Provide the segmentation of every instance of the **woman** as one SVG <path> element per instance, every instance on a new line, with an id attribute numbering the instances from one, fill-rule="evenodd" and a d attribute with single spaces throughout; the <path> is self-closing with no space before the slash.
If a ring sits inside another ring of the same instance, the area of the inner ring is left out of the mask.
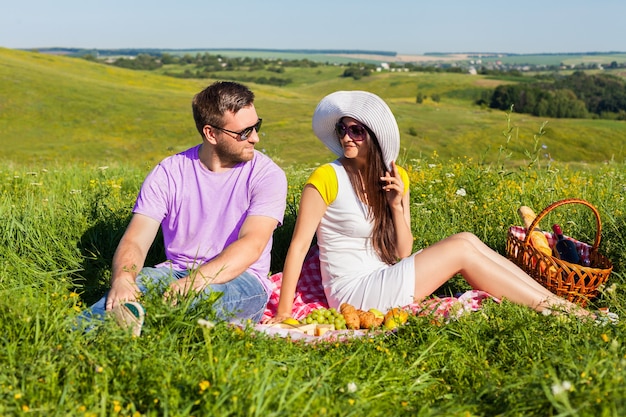
<path id="1" fill-rule="evenodd" d="M 279 322 L 291 316 L 294 295 L 304 259 L 313 238 L 317 233 L 322 281 L 329 306 L 336 308 L 345 302 L 364 310 L 374 308 L 385 311 L 393 307 L 404 306 L 423 299 L 456 274 L 461 274 L 473 288 L 483 290 L 494 296 L 528 306 L 538 311 L 558 309 L 585 315 L 590 313 L 553 294 L 508 260 L 488 247 L 473 234 L 466 232 L 458 233 L 413 254 L 408 177 L 405 170 L 395 164 L 400 148 L 400 136 L 395 117 L 385 102 L 376 95 L 362 91 L 339 91 L 326 96 L 318 105 L 313 116 L 313 129 L 317 137 L 340 158 L 315 170 L 304 187 L 295 228 L 284 266 L 280 298 L 276 316 L 269 322 Z"/>

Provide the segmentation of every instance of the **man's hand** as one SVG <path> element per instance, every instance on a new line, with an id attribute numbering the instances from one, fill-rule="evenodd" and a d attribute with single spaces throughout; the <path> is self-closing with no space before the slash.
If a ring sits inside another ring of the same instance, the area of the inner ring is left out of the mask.
<path id="1" fill-rule="evenodd" d="M 206 288 L 207 282 L 201 275 L 196 273 L 192 276 L 188 276 L 177 280 L 169 285 L 169 289 L 164 294 L 164 300 L 172 305 L 176 305 L 178 299 L 187 296 L 191 293 L 200 293 Z"/>
<path id="2" fill-rule="evenodd" d="M 106 302 L 106 311 L 111 311 L 115 306 L 123 303 L 129 301 L 137 301 L 139 293 L 139 289 L 134 281 L 125 280 L 123 281 L 116 281 L 112 287 L 107 295 Z"/>

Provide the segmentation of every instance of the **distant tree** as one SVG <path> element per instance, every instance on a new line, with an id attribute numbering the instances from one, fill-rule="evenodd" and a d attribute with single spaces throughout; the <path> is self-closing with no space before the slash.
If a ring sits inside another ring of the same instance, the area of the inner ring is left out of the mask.
<path id="1" fill-rule="evenodd" d="M 140 54 L 133 58 L 119 58 L 113 62 L 113 65 L 125 68 L 139 70 L 153 70 L 162 66 L 160 59 L 154 56 L 146 54 Z"/>
<path id="2" fill-rule="evenodd" d="M 167 53 L 163 53 L 160 58 L 161 59 L 161 63 L 164 65 L 176 64 L 179 61 L 177 57 L 171 54 Z"/>
<path id="3" fill-rule="evenodd" d="M 97 56 L 94 54 L 90 54 L 92 53 L 88 54 L 81 55 L 81 58 L 85 60 L 94 62 L 97 61 Z"/>
<path id="4" fill-rule="evenodd" d="M 548 108 L 548 114 L 538 114 L 538 116 L 543 116 L 559 118 L 583 118 L 587 116 L 587 113 L 584 102 L 578 99 L 572 90 L 562 89 L 550 91 L 551 97 L 550 104 Z"/>
<path id="5" fill-rule="evenodd" d="M 349 68 L 345 69 L 343 75 L 341 76 L 346 78 L 351 77 L 356 80 L 360 79 L 364 76 L 368 76 L 371 74 L 371 70 L 354 66 L 350 66 Z"/>
<path id="6" fill-rule="evenodd" d="M 192 64 L 195 62 L 195 58 L 190 54 L 186 53 L 188 54 L 184 54 L 180 59 L 180 63 L 183 64 Z"/>
<path id="7" fill-rule="evenodd" d="M 500 85 L 495 88 L 491 97 L 490 103 L 490 107 L 493 108 L 503 110 L 508 110 L 511 105 L 516 105 L 516 91 L 519 87 L 516 85 Z"/>
<path id="8" fill-rule="evenodd" d="M 267 71 L 278 73 L 280 74 L 285 72 L 285 70 L 283 67 L 279 66 L 273 66 L 266 69 L 269 70 Z"/>
<path id="9" fill-rule="evenodd" d="M 553 83 L 541 82 L 530 84 L 499 85 L 493 92 L 490 103 L 490 107 L 506 111 L 512 104 L 519 113 L 526 113 L 541 117 L 570 118 L 583 118 L 588 117 L 589 111 L 588 103 L 583 99 L 585 91 L 590 93 L 590 80 L 585 80 L 579 75 L 566 82 L 557 81 Z M 595 93 L 586 98 L 597 97 Z"/>
<path id="10" fill-rule="evenodd" d="M 482 107 L 485 107 L 489 106 L 492 92 L 491 94 L 488 90 L 482 90 L 480 94 L 480 97 L 474 103 Z"/>

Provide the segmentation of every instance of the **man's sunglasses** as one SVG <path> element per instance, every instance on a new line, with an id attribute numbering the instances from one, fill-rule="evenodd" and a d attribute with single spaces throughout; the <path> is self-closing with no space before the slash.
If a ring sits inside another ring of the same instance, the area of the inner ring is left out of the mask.
<path id="1" fill-rule="evenodd" d="M 367 137 L 367 129 L 362 125 L 355 124 L 353 125 L 347 126 L 340 122 L 335 124 L 335 132 L 339 140 L 345 137 L 346 133 L 353 141 L 364 141 Z"/>
<path id="2" fill-rule="evenodd" d="M 229 133 L 235 135 L 235 138 L 240 141 L 244 141 L 248 139 L 254 129 L 258 134 L 262 124 L 262 120 L 263 119 L 259 118 L 256 124 L 252 126 L 247 127 L 239 132 L 233 131 L 209 124 L 212 127 L 221 131 Z"/>

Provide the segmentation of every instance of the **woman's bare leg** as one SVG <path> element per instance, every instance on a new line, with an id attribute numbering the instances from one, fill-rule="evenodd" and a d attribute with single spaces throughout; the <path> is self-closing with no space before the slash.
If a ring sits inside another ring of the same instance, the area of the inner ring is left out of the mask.
<path id="1" fill-rule="evenodd" d="M 495 262 L 507 270 L 517 278 L 532 286 L 538 291 L 542 292 L 547 297 L 556 297 L 556 296 L 530 276 L 515 264 L 489 247 L 477 237 L 470 233 L 465 232 L 454 236 L 466 239 L 478 250 L 492 261 Z"/>
<path id="2" fill-rule="evenodd" d="M 449 237 L 423 250 L 414 256 L 415 268 L 415 299 L 419 300 L 430 294 L 457 273 L 462 275 L 473 288 L 482 290 L 498 298 L 505 298 L 515 303 L 526 305 L 538 311 L 542 311 L 548 308 L 559 308 L 582 315 L 590 314 L 578 306 L 552 293 L 541 285 L 510 261 L 488 247 L 473 234 L 464 232 Z"/>

